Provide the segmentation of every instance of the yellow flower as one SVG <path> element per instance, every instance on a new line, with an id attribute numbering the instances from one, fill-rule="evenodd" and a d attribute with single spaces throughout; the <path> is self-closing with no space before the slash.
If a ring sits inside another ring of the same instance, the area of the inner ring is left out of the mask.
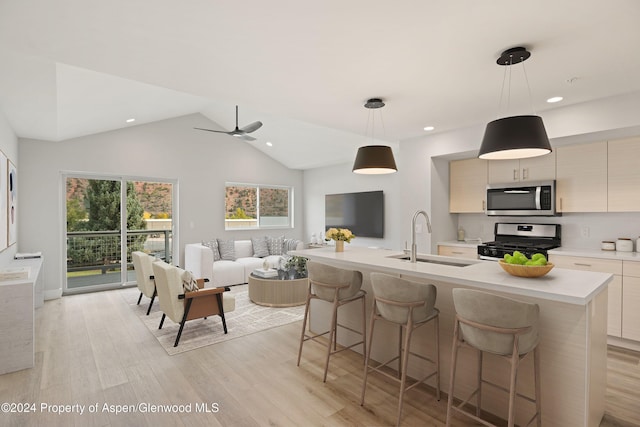
<path id="1" fill-rule="evenodd" d="M 349 241 L 356 236 L 348 229 L 334 228 L 330 228 L 325 235 L 327 239 L 331 239 L 337 241 L 342 241 L 351 242 Z"/>

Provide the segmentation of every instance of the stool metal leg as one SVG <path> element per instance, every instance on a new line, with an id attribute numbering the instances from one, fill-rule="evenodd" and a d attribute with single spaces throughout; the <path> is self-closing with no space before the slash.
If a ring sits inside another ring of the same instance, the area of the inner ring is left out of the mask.
<path id="1" fill-rule="evenodd" d="M 477 350 L 478 355 L 477 360 L 477 384 L 476 407 L 476 416 L 480 418 L 481 412 L 482 400 L 481 395 L 482 397 L 482 384 L 483 378 L 482 374 L 483 370 L 483 353 L 481 350 Z"/>
<path id="2" fill-rule="evenodd" d="M 435 358 L 436 378 L 436 397 L 439 402 L 441 398 L 440 393 L 440 363 L 439 340 L 439 314 L 435 319 L 435 348 L 436 354 Z"/>
<path id="3" fill-rule="evenodd" d="M 509 394 L 509 408 L 508 423 L 508 427 L 513 427 L 515 418 L 515 399 L 516 393 L 517 375 L 519 360 L 520 359 L 517 351 L 514 351 L 511 360 L 510 359 L 511 365 L 510 385 Z"/>
<path id="4" fill-rule="evenodd" d="M 401 356 L 402 358 L 402 367 L 400 387 L 400 393 L 398 406 L 397 421 L 396 425 L 399 426 L 402 414 L 403 403 L 406 386 L 406 377 L 408 362 L 409 350 L 410 342 L 413 329 L 413 323 L 412 318 L 411 311 L 410 309 L 409 320 L 405 331 L 404 346 L 403 351 Z"/>
<path id="5" fill-rule="evenodd" d="M 451 425 L 451 420 L 452 410 L 454 391 L 454 382 L 456 371 L 457 358 L 459 335 L 459 322 L 456 320 L 454 327 L 454 331 L 452 348 L 451 361 L 450 375 L 447 406 L 446 425 L 448 427 Z"/>
<path id="6" fill-rule="evenodd" d="M 369 332 L 368 339 L 369 345 L 368 349 L 365 354 L 364 365 L 364 369 L 363 382 L 360 405 L 362 406 L 364 403 L 367 380 L 369 368 L 370 358 L 370 354 L 372 346 L 373 334 L 376 317 L 376 303 L 374 298 L 373 307 L 370 318 Z"/>
<path id="7" fill-rule="evenodd" d="M 311 285 L 309 285 L 309 292 L 307 298 L 304 315 L 301 335 L 300 340 L 298 356 L 297 361 L 297 366 L 301 365 L 300 364 L 301 357 L 303 344 L 304 342 L 307 322 L 310 305 L 311 294 L 310 290 Z"/>
<path id="8" fill-rule="evenodd" d="M 535 394 L 537 417 L 537 427 L 541 427 L 541 399 L 540 376 L 540 367 L 539 348 L 537 345 L 534 351 L 534 374 Z"/>
<path id="9" fill-rule="evenodd" d="M 331 351 L 332 344 L 335 345 L 335 340 L 337 324 L 337 312 L 339 305 L 337 294 L 333 304 L 333 311 L 332 318 L 329 335 L 329 340 L 327 344 L 327 349 L 323 379 L 323 382 L 326 382 L 327 375 L 329 362 Z"/>

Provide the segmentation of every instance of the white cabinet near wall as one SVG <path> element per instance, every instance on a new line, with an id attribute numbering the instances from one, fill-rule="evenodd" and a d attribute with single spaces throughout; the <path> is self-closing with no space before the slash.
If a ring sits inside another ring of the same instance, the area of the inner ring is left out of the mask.
<path id="1" fill-rule="evenodd" d="M 607 212 L 607 142 L 598 142 L 596 143 L 582 144 L 556 148 L 556 207 L 559 212 Z"/>
<path id="2" fill-rule="evenodd" d="M 618 338 L 623 336 L 623 276 L 623 260 L 613 260 L 585 257 L 568 256 L 564 255 L 550 254 L 549 260 L 554 263 L 556 267 L 578 270 L 609 273 L 614 275 L 613 280 L 609 283 L 608 290 L 608 314 L 607 331 L 608 335 L 618 337 Z M 637 307 L 640 309 L 640 303 Z"/>
<path id="3" fill-rule="evenodd" d="M 519 182 L 553 180 L 556 178 L 556 156 L 554 151 L 546 155 L 531 158 L 516 160 L 492 160 L 488 162 L 488 181 L 490 184 L 497 183 Z"/>
<path id="4" fill-rule="evenodd" d="M 483 213 L 485 210 L 485 203 L 487 179 L 487 160 L 473 158 L 469 159 L 455 161 L 451 161 L 449 165 L 450 169 L 450 192 L 449 209 L 450 213 Z"/>
<path id="5" fill-rule="evenodd" d="M 611 141 L 608 142 L 608 211 L 613 212 L 619 212 L 640 211 L 640 137 L 628 139 Z"/>
<path id="6" fill-rule="evenodd" d="M 638 341 L 640 341 L 640 261 L 633 261 L 623 260 L 623 281 L 622 304 L 622 338 Z"/>

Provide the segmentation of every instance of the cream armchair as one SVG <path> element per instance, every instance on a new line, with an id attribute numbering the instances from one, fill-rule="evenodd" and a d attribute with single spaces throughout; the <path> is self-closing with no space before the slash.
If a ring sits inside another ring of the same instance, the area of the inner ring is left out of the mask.
<path id="1" fill-rule="evenodd" d="M 146 315 L 149 315 L 152 306 L 157 293 L 152 267 L 152 263 L 157 259 L 143 252 L 137 251 L 133 251 L 131 256 L 136 276 L 137 286 L 140 291 L 140 295 L 137 303 L 139 306 L 143 295 L 151 299 L 149 305 Z"/>
<path id="2" fill-rule="evenodd" d="M 233 296 L 224 293 L 225 288 L 211 288 L 190 292 L 184 292 L 183 283 L 183 274 L 189 272 L 168 264 L 161 260 L 152 264 L 160 305 L 163 315 L 159 326 L 160 330 L 167 315 L 174 323 L 179 323 L 180 327 L 173 347 L 178 345 L 186 321 L 216 315 L 221 317 L 224 333 L 227 333 L 225 313 L 235 309 L 235 300 Z M 198 284 L 201 288 L 204 282 L 201 278 Z"/>

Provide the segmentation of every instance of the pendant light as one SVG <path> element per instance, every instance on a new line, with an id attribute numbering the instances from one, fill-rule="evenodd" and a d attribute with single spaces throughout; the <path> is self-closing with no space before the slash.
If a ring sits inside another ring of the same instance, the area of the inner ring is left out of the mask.
<path id="1" fill-rule="evenodd" d="M 397 168 L 391 147 L 382 145 L 367 145 L 359 148 L 355 160 L 352 171 L 359 174 L 387 174 L 397 172 Z M 375 118 L 374 110 L 384 107 L 385 103 L 380 98 L 371 98 L 364 104 L 365 108 L 369 109 L 369 118 L 373 117 L 371 121 L 371 134 L 373 141 Z M 379 118 L 382 119 L 381 113 Z"/>
<path id="2" fill-rule="evenodd" d="M 487 124 L 478 157 L 484 159 L 493 160 L 526 158 L 539 156 L 550 153 L 552 149 L 541 117 L 534 115 L 520 115 L 501 118 Z M 522 63 L 523 70 L 531 102 L 531 95 L 524 63 L 532 54 L 523 47 L 514 47 L 503 52 L 496 62 L 500 65 L 509 67 L 509 85 L 507 99 L 510 95 L 511 69 L 514 64 Z M 505 70 L 500 103 L 504 89 L 507 70 Z"/>

